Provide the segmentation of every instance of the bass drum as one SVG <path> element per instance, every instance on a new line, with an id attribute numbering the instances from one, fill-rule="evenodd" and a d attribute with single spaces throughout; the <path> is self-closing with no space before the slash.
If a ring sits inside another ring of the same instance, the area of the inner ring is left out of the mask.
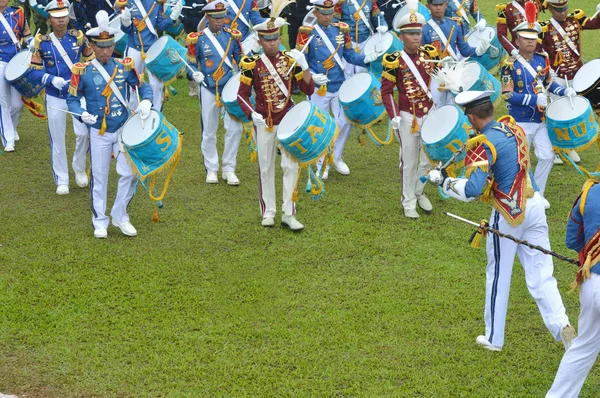
<path id="1" fill-rule="evenodd" d="M 587 98 L 590 102 L 593 108 L 600 109 L 600 59 L 593 59 L 582 66 L 573 78 L 573 87 L 577 93 Z"/>

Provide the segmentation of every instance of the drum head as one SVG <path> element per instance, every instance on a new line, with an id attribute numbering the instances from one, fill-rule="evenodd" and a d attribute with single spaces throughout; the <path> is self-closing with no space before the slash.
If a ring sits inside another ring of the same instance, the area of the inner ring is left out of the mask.
<path id="1" fill-rule="evenodd" d="M 167 45 L 171 37 L 167 35 L 168 36 L 163 36 L 156 41 L 155 43 L 151 45 L 146 55 L 145 63 L 147 64 L 152 62 L 155 59 L 162 55 L 164 49 Z"/>
<path id="2" fill-rule="evenodd" d="M 572 97 L 573 103 L 573 108 L 568 97 L 563 97 L 551 102 L 546 109 L 546 117 L 556 121 L 570 121 L 585 113 L 590 105 L 589 101 L 583 97 L 576 96 Z"/>
<path id="3" fill-rule="evenodd" d="M 221 96 L 224 102 L 230 102 L 237 101 L 238 90 L 240 85 L 240 81 L 241 71 L 232 76 L 226 84 L 224 88 Z"/>
<path id="4" fill-rule="evenodd" d="M 387 32 L 381 35 L 381 39 L 379 34 L 376 34 L 370 37 L 365 44 L 363 52 L 365 54 L 369 54 L 373 52 L 378 52 L 387 51 L 392 45 L 394 39 L 391 32 Z"/>
<path id="5" fill-rule="evenodd" d="M 5 79 L 8 81 L 13 81 L 24 75 L 29 68 L 32 56 L 31 51 L 25 50 L 16 54 L 10 61 L 6 67 L 5 72 Z"/>
<path id="6" fill-rule="evenodd" d="M 437 143 L 449 134 L 454 128 L 459 118 L 459 111 L 455 106 L 447 105 L 437 109 L 430 114 L 423 123 L 421 131 L 421 138 L 424 143 L 431 144 Z"/>
<path id="7" fill-rule="evenodd" d="M 461 84 L 464 90 L 464 91 L 468 91 L 474 84 L 480 80 L 482 65 L 476 62 L 467 62 L 467 64 L 465 67 L 465 73 L 463 73 L 462 78 Z"/>
<path id="8" fill-rule="evenodd" d="M 313 9 L 306 14 L 306 15 L 303 20 L 303 25 L 306 26 L 314 26 L 317 22 L 317 20 L 314 14 Z"/>
<path id="9" fill-rule="evenodd" d="M 470 46 L 476 48 L 480 42 L 485 41 L 490 42 L 496 36 L 496 32 L 494 28 L 488 25 L 482 32 L 476 29 L 468 36 L 467 42 Z"/>
<path id="10" fill-rule="evenodd" d="M 143 142 L 154 133 L 161 123 L 161 116 L 159 112 L 153 109 L 152 109 L 149 117 L 144 122 L 142 128 L 142 122 L 140 114 L 136 114 L 129 119 L 124 125 L 122 133 L 122 140 L 124 145 L 131 146 L 137 145 Z"/>
<path id="11" fill-rule="evenodd" d="M 280 140 L 284 140 L 289 137 L 296 133 L 296 132 L 308 118 L 311 112 L 311 103 L 308 101 L 303 101 L 289 110 L 280 123 L 277 132 L 277 138 Z"/>
<path id="12" fill-rule="evenodd" d="M 352 102 L 356 100 L 362 96 L 369 88 L 371 84 L 373 78 L 370 74 L 365 72 L 361 72 L 356 74 L 344 82 L 340 88 L 339 93 L 339 98 L 341 102 L 348 103 Z"/>
<path id="13" fill-rule="evenodd" d="M 573 82 L 573 87 L 577 93 L 583 92 L 587 90 L 597 83 L 600 78 L 600 59 L 593 59 L 582 66 L 579 70 L 574 77 Z"/>

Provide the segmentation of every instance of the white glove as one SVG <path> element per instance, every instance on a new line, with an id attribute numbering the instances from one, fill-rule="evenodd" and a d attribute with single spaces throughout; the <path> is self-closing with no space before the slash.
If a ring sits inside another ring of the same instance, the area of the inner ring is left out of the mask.
<path id="1" fill-rule="evenodd" d="M 565 89 L 564 95 L 568 97 L 573 97 L 577 95 L 577 92 L 571 87 L 569 87 Z"/>
<path id="2" fill-rule="evenodd" d="M 478 30 L 479 31 L 484 31 L 487 26 L 487 23 L 485 19 L 484 18 L 480 18 L 478 22 L 476 24 L 474 28 Z"/>
<path id="3" fill-rule="evenodd" d="M 327 76 L 323 74 L 313 74 L 312 77 L 316 85 L 317 85 L 321 86 L 326 84 L 329 80 Z"/>
<path id="4" fill-rule="evenodd" d="M 130 9 L 126 7 L 122 10 L 122 11 L 120 15 L 121 22 L 123 26 L 128 27 L 130 26 L 132 22 L 132 18 Z"/>
<path id="5" fill-rule="evenodd" d="M 262 48 L 258 41 L 259 39 L 258 33 L 256 32 L 253 33 L 255 40 L 252 41 L 252 46 L 251 51 L 256 54 L 259 54 L 262 50 Z"/>
<path id="6" fill-rule="evenodd" d="M 441 60 L 442 64 L 442 68 L 448 68 L 456 61 L 452 58 L 453 57 L 448 55 Z"/>
<path id="7" fill-rule="evenodd" d="M 596 8 L 596 12 L 600 13 L 600 4 L 598 4 Z"/>
<path id="8" fill-rule="evenodd" d="M 139 104 L 136 110 L 136 113 L 140 113 L 142 121 L 146 119 L 150 116 L 150 112 L 152 107 L 152 102 L 148 99 L 143 99 Z"/>
<path id="9" fill-rule="evenodd" d="M 177 21 L 180 16 L 182 11 L 183 5 L 181 0 L 178 0 L 172 7 L 172 11 L 170 17 L 173 21 Z"/>
<path id="10" fill-rule="evenodd" d="M 30 50 L 34 49 L 35 41 L 33 36 L 31 36 L 27 39 L 26 44 L 27 42 L 27 48 Z"/>
<path id="11" fill-rule="evenodd" d="M 515 58 L 519 55 L 519 51 L 516 49 L 512 49 L 511 51 L 511 55 L 514 59 Z"/>
<path id="12" fill-rule="evenodd" d="M 260 126 L 266 126 L 266 123 L 262 115 L 256 112 L 252 112 L 251 116 L 254 123 L 257 127 Z"/>
<path id="13" fill-rule="evenodd" d="M 204 80 L 204 76 L 202 72 L 198 71 L 194 72 L 193 71 L 192 77 L 195 82 L 199 84 L 201 84 Z"/>
<path id="14" fill-rule="evenodd" d="M 365 64 L 371 63 L 372 62 L 378 59 L 381 54 L 381 53 L 374 51 L 365 56 L 364 60 Z"/>
<path id="15" fill-rule="evenodd" d="M 440 186 L 442 185 L 445 179 L 440 170 L 436 169 L 429 171 L 427 175 L 428 180 L 434 184 Z"/>
<path id="16" fill-rule="evenodd" d="M 92 115 L 86 111 L 84 112 L 83 112 L 81 116 L 81 120 L 86 124 L 90 125 L 94 125 L 97 121 L 97 117 L 96 115 Z"/>
<path id="17" fill-rule="evenodd" d="M 396 116 L 391 119 L 391 125 L 394 130 L 399 130 L 400 128 L 401 117 L 400 116 Z"/>
<path id="18" fill-rule="evenodd" d="M 304 72 L 308 69 L 308 64 L 306 60 L 305 56 L 303 53 L 296 49 L 292 49 L 289 53 L 290 57 L 295 60 L 298 65 L 299 65 Z"/>
<path id="19" fill-rule="evenodd" d="M 490 42 L 485 40 L 482 40 L 477 46 L 475 51 L 477 56 L 481 56 L 482 55 L 488 50 L 490 46 Z"/>
<path id="20" fill-rule="evenodd" d="M 67 81 L 66 81 L 61 77 L 53 77 L 51 83 L 53 86 L 59 90 L 60 90 L 65 86 L 67 85 Z"/>
<path id="21" fill-rule="evenodd" d="M 386 33 L 388 31 L 388 27 L 384 25 L 381 25 L 376 28 L 376 31 L 382 34 Z"/>
<path id="22" fill-rule="evenodd" d="M 536 101 L 536 105 L 540 107 L 546 107 L 547 105 L 547 98 L 545 94 L 543 93 L 538 93 L 537 96 Z"/>

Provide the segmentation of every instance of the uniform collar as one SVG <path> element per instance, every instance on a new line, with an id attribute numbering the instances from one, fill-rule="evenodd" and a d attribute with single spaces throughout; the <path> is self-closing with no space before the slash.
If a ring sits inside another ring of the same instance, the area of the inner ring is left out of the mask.
<path id="1" fill-rule="evenodd" d="M 492 120 L 486 124 L 482 129 L 481 132 L 484 133 L 491 129 L 492 128 L 501 124 L 495 120 Z"/>

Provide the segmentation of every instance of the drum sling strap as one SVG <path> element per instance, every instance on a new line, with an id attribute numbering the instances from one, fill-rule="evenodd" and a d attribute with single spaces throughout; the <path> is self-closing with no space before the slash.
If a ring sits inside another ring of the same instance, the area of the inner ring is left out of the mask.
<path id="1" fill-rule="evenodd" d="M 54 46 L 55 46 L 63 60 L 69 68 L 70 72 L 71 71 L 73 67 L 73 63 L 60 42 L 54 33 L 53 31 L 50 35 L 49 35 Z"/>
<path id="2" fill-rule="evenodd" d="M 353 15 L 355 22 L 355 41 L 356 45 L 355 50 L 358 54 L 360 51 L 358 44 L 359 44 L 358 39 L 358 21 L 360 18 L 367 27 L 373 36 L 374 33 L 369 21 L 364 13 L 362 9 L 366 5 L 367 0 L 363 0 L 363 2 L 359 7 L 357 0 L 351 0 L 354 7 L 357 11 Z"/>
<path id="3" fill-rule="evenodd" d="M 17 38 L 13 29 L 2 13 L 0 13 L 0 22 L 3 26 L 11 39 L 14 45 L 18 48 L 20 48 L 20 46 Z"/>
<path id="4" fill-rule="evenodd" d="M 232 38 L 230 37 L 226 48 L 224 51 L 221 45 L 210 30 L 210 28 L 208 27 L 203 31 L 215 48 L 221 58 L 221 60 L 214 73 L 213 74 L 213 79 L 215 80 L 216 88 L 216 93 L 215 97 L 217 106 L 223 106 L 223 105 L 220 99 L 219 88 L 219 82 L 225 74 L 222 66 L 224 62 L 232 69 L 233 69 L 232 63 L 229 59 L 228 55 L 231 44 Z"/>
<path id="5" fill-rule="evenodd" d="M 106 70 L 96 59 L 92 59 L 92 64 L 99 72 L 102 77 L 107 83 L 101 94 L 106 98 L 106 103 L 103 117 L 102 124 L 99 134 L 103 136 L 106 131 L 107 125 L 106 117 L 110 111 L 110 98 L 113 93 L 126 109 L 130 110 L 130 109 L 124 98 L 118 88 L 114 82 L 114 79 L 118 70 L 118 65 L 115 65 L 114 70 L 112 76 L 108 74 Z"/>
<path id="6" fill-rule="evenodd" d="M 449 39 L 446 36 L 439 25 L 432 19 L 430 19 L 427 23 L 431 26 L 438 35 L 442 41 L 443 45 L 445 42 L 445 48 L 442 49 L 442 52 L 447 49 L 450 54 L 454 60 L 460 60 L 460 58 L 453 49 Z M 453 29 L 450 33 L 450 38 L 451 38 L 454 28 Z"/>
<path id="7" fill-rule="evenodd" d="M 241 7 L 238 8 L 237 4 L 232 0 L 227 0 L 227 2 L 232 9 L 236 14 L 233 20 L 231 21 L 230 26 L 231 29 L 237 29 L 238 25 L 236 21 L 237 21 L 237 19 L 241 20 L 248 28 L 250 28 L 250 24 L 249 23 L 244 16 L 242 11 L 245 5 L 247 0 L 243 0 Z"/>
<path id="8" fill-rule="evenodd" d="M 457 0 L 452 0 L 456 8 L 457 6 L 457 14 L 466 21 L 466 23 L 470 25 L 469 19 L 467 15 L 463 6 L 464 1 L 466 1 L 467 0 L 463 0 L 463 3 L 459 3 L 459 1 Z"/>
<path id="9" fill-rule="evenodd" d="M 344 73 L 346 75 L 345 69 L 341 59 L 338 53 L 338 50 L 341 44 L 340 42 L 335 49 L 329 38 L 319 25 L 315 23 L 314 27 L 317 32 L 322 39 L 328 49 L 336 62 L 341 69 Z M 327 87 L 324 83 L 317 91 L 317 95 L 324 96 L 327 91 Z M 322 64 L 326 70 L 326 76 L 331 68 L 327 68 L 325 64 L 327 61 L 331 63 L 329 56 Z"/>
<path id="10" fill-rule="evenodd" d="M 575 44 L 570 38 L 561 25 L 553 18 L 551 18 L 551 22 L 554 27 L 558 32 L 570 49 L 580 58 L 580 54 Z M 562 62 L 558 59 L 558 55 L 556 60 L 555 58 L 554 66 L 559 66 Z M 558 51 L 557 55 L 561 53 Z"/>
<path id="11" fill-rule="evenodd" d="M 141 20 L 137 21 L 134 20 L 134 24 L 136 29 L 141 48 L 141 57 L 143 61 L 146 57 L 144 45 L 141 35 L 141 31 L 147 26 L 149 30 L 155 37 L 159 37 L 149 17 L 157 3 L 155 1 L 152 5 L 148 13 L 146 11 L 141 0 L 134 0 L 135 3 L 143 17 Z"/>
<path id="12" fill-rule="evenodd" d="M 523 17 L 524 19 L 525 17 L 525 11 L 523 7 L 516 1 L 514 1 L 510 4 L 520 12 Z"/>
<path id="13" fill-rule="evenodd" d="M 422 76 L 417 68 L 413 62 L 408 55 L 403 49 L 400 54 L 402 58 L 409 68 L 411 72 L 415 77 L 420 86 L 427 95 L 430 100 L 433 100 L 432 94 L 431 94 L 428 86 L 425 82 Z M 416 133 L 418 130 L 418 125 L 414 103 L 412 107 L 413 109 L 413 122 L 411 128 L 411 133 Z"/>

